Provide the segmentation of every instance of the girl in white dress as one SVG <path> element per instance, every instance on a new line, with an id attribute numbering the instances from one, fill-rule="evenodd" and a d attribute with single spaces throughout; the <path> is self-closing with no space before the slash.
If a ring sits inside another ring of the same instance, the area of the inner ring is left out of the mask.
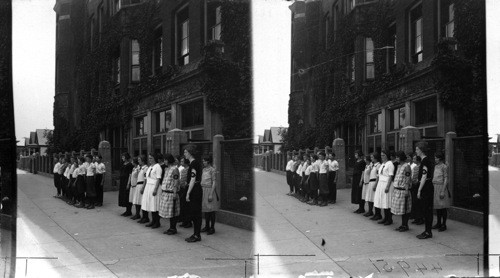
<path id="1" fill-rule="evenodd" d="M 149 162 L 150 166 L 146 173 L 146 185 L 142 193 L 142 209 L 147 212 L 152 212 L 152 221 L 146 225 L 147 227 L 156 228 L 160 227 L 160 219 L 158 211 L 159 207 L 160 193 L 161 193 L 160 182 L 162 175 L 162 171 L 161 167 L 158 162 L 162 157 L 161 153 L 154 156 L 150 154 L 149 157 Z"/>
<path id="2" fill-rule="evenodd" d="M 129 190 L 129 202 L 133 204 L 134 197 L 137 193 L 137 188 L 138 176 L 140 169 L 137 156 L 132 159 L 133 168 L 128 181 L 127 190 Z M 140 218 L 139 209 L 138 211 L 136 206 L 136 214 L 130 218 L 134 220 Z"/>
<path id="3" fill-rule="evenodd" d="M 148 168 L 146 164 L 146 158 L 144 155 L 140 155 L 139 157 L 138 155 L 138 163 L 140 168 L 139 171 L 137 180 L 137 184 L 134 196 L 132 202 L 136 209 L 136 215 L 131 219 L 137 219 L 141 218 L 138 222 L 139 223 L 145 223 L 149 222 L 149 220 L 148 213 L 143 210 L 142 209 L 142 219 L 139 213 L 141 210 L 142 198 L 143 194 L 141 192 L 143 191 L 145 184 L 146 176 L 146 172 Z"/>
<path id="4" fill-rule="evenodd" d="M 388 151 L 382 151 L 381 154 L 382 164 L 378 172 L 378 179 L 377 184 L 375 189 L 374 206 L 377 208 L 384 210 L 384 218 L 378 222 L 379 224 L 390 225 L 393 223 L 392 219 L 392 215 L 390 211 L 391 199 L 393 189 L 392 184 L 394 176 L 394 166 L 391 160 L 389 160 Z"/>
<path id="5" fill-rule="evenodd" d="M 377 183 L 378 173 L 380 166 L 380 162 L 381 158 L 379 152 L 375 152 L 370 155 L 371 165 L 369 179 L 369 183 L 367 186 L 365 197 L 365 201 L 368 202 L 368 213 L 364 214 L 365 217 L 373 216 L 369 219 L 373 220 L 377 220 L 381 219 L 381 212 L 379 208 L 375 208 L 375 213 L 373 213 L 374 201 L 375 191 L 375 187 Z"/>

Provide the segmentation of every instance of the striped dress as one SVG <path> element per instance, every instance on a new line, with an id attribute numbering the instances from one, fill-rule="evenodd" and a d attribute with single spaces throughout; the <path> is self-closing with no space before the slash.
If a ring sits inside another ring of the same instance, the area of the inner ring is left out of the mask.
<path id="1" fill-rule="evenodd" d="M 408 163 L 403 164 L 398 166 L 396 175 L 393 183 L 394 191 L 392 195 L 391 206 L 391 212 L 395 215 L 403 215 L 411 212 L 411 193 L 409 192 L 409 188 L 411 184 L 411 169 Z"/>

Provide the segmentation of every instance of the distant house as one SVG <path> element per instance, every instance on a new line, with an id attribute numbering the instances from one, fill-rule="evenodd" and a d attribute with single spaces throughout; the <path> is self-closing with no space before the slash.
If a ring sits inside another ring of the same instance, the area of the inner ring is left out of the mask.
<path id="1" fill-rule="evenodd" d="M 281 146 L 283 145 L 282 140 L 283 138 L 281 134 L 285 131 L 286 131 L 287 128 L 281 127 L 270 127 L 272 128 L 264 130 L 264 135 L 259 135 L 258 142 L 258 152 L 255 153 L 264 153 L 268 151 L 272 151 L 275 153 L 280 153 L 281 151 Z"/>
<path id="2" fill-rule="evenodd" d="M 46 153 L 48 146 L 48 144 L 46 136 L 45 137 L 46 132 L 52 132 L 52 130 L 46 129 L 36 129 L 36 131 L 32 132 L 30 132 L 30 134 L 29 138 L 25 138 L 24 142 L 24 146 L 21 145 L 19 149 L 21 155 L 26 156 L 32 155 L 33 154 L 37 152 L 41 155 L 47 155 Z"/>

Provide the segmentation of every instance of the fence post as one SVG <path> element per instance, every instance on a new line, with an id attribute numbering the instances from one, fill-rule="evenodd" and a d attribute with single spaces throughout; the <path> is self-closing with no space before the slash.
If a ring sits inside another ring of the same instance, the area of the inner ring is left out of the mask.
<path id="1" fill-rule="evenodd" d="M 222 196 L 221 191 L 222 193 L 221 186 L 221 181 L 222 159 L 222 141 L 224 140 L 224 136 L 218 134 L 213 137 L 212 152 L 213 150 L 213 166 L 215 167 L 216 171 L 216 189 L 220 196 Z"/>
<path id="2" fill-rule="evenodd" d="M 411 126 L 407 126 L 403 128 L 402 128 L 400 132 L 400 145 L 399 149 L 405 152 L 406 153 L 410 153 L 414 151 L 413 148 L 413 143 L 414 141 L 418 141 L 421 139 L 419 130 L 415 127 Z"/>
<path id="3" fill-rule="evenodd" d="M 102 157 L 102 158 L 101 162 L 104 163 L 105 167 L 106 167 L 106 171 L 103 177 L 104 178 L 103 191 L 111 191 L 113 190 L 112 175 L 112 159 L 110 143 L 107 141 L 101 141 L 99 144 L 98 149 L 99 153 Z"/>
<path id="4" fill-rule="evenodd" d="M 457 137 L 456 133 L 454 132 L 448 132 L 447 134 L 446 132 L 445 143 L 445 163 L 447 163 L 448 167 L 448 185 L 449 191 L 453 193 L 454 191 L 454 143 L 453 139 Z M 454 194 L 452 194 L 451 197 L 451 203 L 453 206 L 453 202 Z"/>
<path id="5" fill-rule="evenodd" d="M 343 139 L 342 138 L 338 138 L 334 140 L 332 145 L 332 149 L 335 154 L 335 161 L 336 159 L 339 165 L 339 169 L 337 173 L 338 176 L 337 181 L 337 188 L 347 188 L 346 179 L 346 174 L 347 176 L 346 169 L 346 161 L 345 144 Z"/>

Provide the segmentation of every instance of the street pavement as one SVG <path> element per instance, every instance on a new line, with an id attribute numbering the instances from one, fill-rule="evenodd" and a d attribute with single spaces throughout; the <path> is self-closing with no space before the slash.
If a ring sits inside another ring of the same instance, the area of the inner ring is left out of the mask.
<path id="1" fill-rule="evenodd" d="M 489 254 L 500 254 L 500 169 L 495 167 L 489 166 L 489 198 L 490 202 L 489 211 Z M 500 256 L 489 256 L 489 272 L 490 276 L 500 276 L 500 265 L 499 267 Z"/>
<path id="2" fill-rule="evenodd" d="M 350 189 L 338 190 L 337 203 L 326 207 L 311 206 L 300 202 L 296 198 L 285 195 L 289 190 L 284 176 L 255 169 L 256 193 L 256 254 L 260 254 L 258 265 L 258 277 L 298 277 L 312 271 L 325 272 L 333 272 L 334 277 L 366 277 L 372 274 L 372 277 L 445 277 L 449 275 L 466 276 L 483 276 L 483 258 L 479 258 L 479 275 L 477 266 L 478 262 L 477 257 L 465 255 L 483 253 L 483 228 L 451 220 L 447 224 L 448 230 L 443 232 L 434 231 L 432 239 L 420 240 L 415 237 L 423 231 L 423 226 L 410 225 L 410 230 L 404 234 L 393 230 L 401 224 L 401 219 L 398 215 L 392 219 L 396 222 L 389 226 L 384 226 L 352 212 L 358 207 L 350 203 Z"/>
<path id="3" fill-rule="evenodd" d="M 208 236 L 202 233 L 202 242 L 188 243 L 183 240 L 192 234 L 192 229 L 178 228 L 178 235 L 170 236 L 162 234 L 168 227 L 168 221 L 162 219 L 162 227 L 158 229 L 148 228 L 127 217 L 119 216 L 125 210 L 117 206 L 117 192 L 104 192 L 104 206 L 93 210 L 79 209 L 68 205 L 61 200 L 51 197 L 56 193 L 52 179 L 18 170 L 17 257 L 45 257 L 45 259 L 32 259 L 28 261 L 18 259 L 16 269 L 16 276 L 23 277 L 26 273 L 28 277 L 160 277 L 179 276 L 187 273 L 204 277 L 245 277 L 245 261 L 237 259 L 251 258 L 254 253 L 252 232 L 217 223 L 215 224 L 216 234 Z M 246 277 L 253 273 L 253 261 L 247 261 Z"/>

